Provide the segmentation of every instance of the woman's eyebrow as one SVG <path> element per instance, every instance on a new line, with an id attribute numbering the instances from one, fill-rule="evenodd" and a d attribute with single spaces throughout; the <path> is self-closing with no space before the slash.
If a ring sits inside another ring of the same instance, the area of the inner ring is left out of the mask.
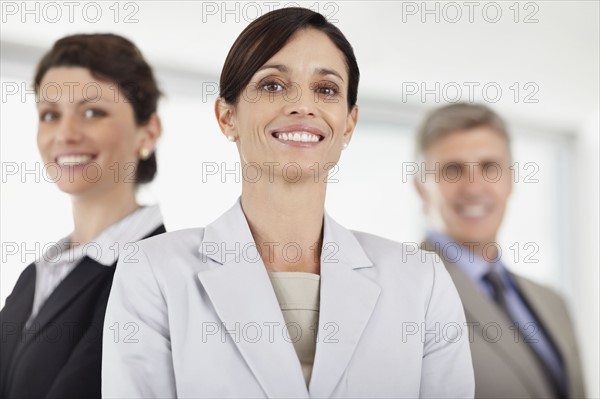
<path id="1" fill-rule="evenodd" d="M 344 81 L 344 80 L 340 74 L 334 70 L 326 68 L 317 68 L 316 71 L 316 73 L 322 76 L 328 75 L 332 75 L 338 77 L 343 83 Z"/>
<path id="2" fill-rule="evenodd" d="M 276 69 L 281 72 L 284 73 L 288 72 L 289 70 L 290 69 L 286 66 L 282 64 L 267 64 L 259 68 L 257 72 L 260 71 L 267 69 Z"/>
<path id="3" fill-rule="evenodd" d="M 331 75 L 338 77 L 342 82 L 345 82 L 341 75 L 336 71 L 332 69 L 326 68 L 316 68 L 315 73 L 322 76 Z M 287 73 L 290 69 L 286 66 L 282 64 L 267 64 L 259 68 L 257 72 L 267 69 L 275 69 L 283 73 Z"/>

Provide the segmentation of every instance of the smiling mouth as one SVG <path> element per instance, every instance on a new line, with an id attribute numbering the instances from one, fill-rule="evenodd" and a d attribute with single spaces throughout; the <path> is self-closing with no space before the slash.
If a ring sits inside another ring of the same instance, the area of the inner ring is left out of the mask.
<path id="1" fill-rule="evenodd" d="M 54 159 L 56 163 L 61 166 L 79 166 L 87 164 L 93 160 L 96 156 L 88 155 L 62 155 L 64 156 L 59 156 Z"/>
<path id="2" fill-rule="evenodd" d="M 316 143 L 322 141 L 324 138 L 324 136 L 303 131 L 296 132 L 276 132 L 272 133 L 273 137 L 281 141 L 288 142 L 311 143 Z"/>
<path id="3" fill-rule="evenodd" d="M 481 204 L 475 205 L 463 205 L 458 207 L 458 214 L 463 217 L 471 219 L 478 219 L 487 216 L 491 210 L 485 205 Z"/>

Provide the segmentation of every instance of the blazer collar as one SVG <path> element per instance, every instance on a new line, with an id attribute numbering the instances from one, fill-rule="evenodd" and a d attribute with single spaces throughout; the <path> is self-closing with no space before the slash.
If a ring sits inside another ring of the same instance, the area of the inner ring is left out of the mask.
<path id="1" fill-rule="evenodd" d="M 209 297 L 222 323 L 229 327 L 239 322 L 242 332 L 245 325 L 259 326 L 264 337 L 257 343 L 243 337 L 234 341 L 246 363 L 252 371 L 268 397 L 310 397 L 304 380 L 301 367 L 292 343 L 282 339 L 281 329 L 286 326 L 265 267 L 258 253 L 239 200 L 233 207 L 205 229 L 203 241 L 199 249 L 205 268 L 197 275 Z M 378 300 L 380 289 L 378 285 L 354 270 L 374 266 L 353 234 L 325 214 L 324 221 L 324 234 L 321 258 L 321 278 L 319 332 L 310 386 L 310 396 L 327 397 L 333 392 L 348 365 L 357 344 Z M 270 326 L 274 325 L 277 332 L 272 339 L 267 339 Z"/>
<path id="2" fill-rule="evenodd" d="M 207 257 L 221 265 L 233 262 L 259 263 L 264 266 L 257 251 L 256 246 L 239 199 L 234 206 L 205 228 L 204 235 L 199 251 L 202 257 Z M 336 264 L 351 269 L 374 266 L 364 251 L 353 233 L 336 222 L 325 211 L 324 220 L 324 233 L 321 260 L 321 266 L 329 264 Z"/>

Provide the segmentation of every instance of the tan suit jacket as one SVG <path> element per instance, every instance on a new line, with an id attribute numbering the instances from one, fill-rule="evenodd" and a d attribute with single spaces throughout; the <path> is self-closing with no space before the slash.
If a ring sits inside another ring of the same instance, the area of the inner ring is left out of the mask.
<path id="1" fill-rule="evenodd" d="M 475 398 L 552 398 L 556 396 L 551 383 L 533 351 L 526 342 L 530 335 L 524 336 L 517 331 L 510 320 L 497 304 L 486 296 L 458 266 L 444 258 L 438 253 L 442 259 L 457 288 L 464 307 L 469 330 L 476 385 Z M 563 360 L 567 376 L 568 398 L 580 398 L 585 396 L 580 359 L 572 323 L 564 302 L 560 296 L 550 289 L 542 286 L 522 277 L 511 273 L 520 291 L 557 347 Z M 421 247 L 426 250 L 435 251 L 434 245 L 426 242 Z"/>

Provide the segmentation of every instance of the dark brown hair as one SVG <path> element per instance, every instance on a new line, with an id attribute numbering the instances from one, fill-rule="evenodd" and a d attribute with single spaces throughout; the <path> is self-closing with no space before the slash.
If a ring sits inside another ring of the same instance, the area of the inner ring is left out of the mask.
<path id="1" fill-rule="evenodd" d="M 135 118 L 137 125 L 143 125 L 148 122 L 152 114 L 156 112 L 158 100 L 161 94 L 151 68 L 137 47 L 130 41 L 120 36 L 113 34 L 77 34 L 62 38 L 55 42 L 51 50 L 45 54 L 38 64 L 34 79 L 35 94 L 39 93 L 42 79 L 49 69 L 56 67 L 82 67 L 88 69 L 96 79 L 116 83 L 121 91 L 133 108 Z M 147 160 L 139 160 L 136 170 L 136 184 L 151 182 L 157 171 L 156 155 L 154 151 Z"/>
<path id="2" fill-rule="evenodd" d="M 326 19 L 323 15 L 305 8 L 291 7 L 272 11 L 260 17 L 247 26 L 238 37 L 230 50 L 223 67 L 220 79 L 220 95 L 227 103 L 236 104 L 241 94 L 259 68 L 284 47 L 290 38 L 300 29 L 313 28 L 327 35 L 337 48 L 344 54 L 349 78 L 347 103 L 350 111 L 356 103 L 360 72 L 352 47 L 340 30 Z"/>
<path id="3" fill-rule="evenodd" d="M 465 103 L 457 103 L 436 109 L 428 115 L 423 123 L 417 132 L 417 155 L 420 156 L 435 142 L 445 135 L 453 132 L 470 130 L 479 127 L 489 127 L 503 136 L 506 140 L 510 150 L 510 138 L 504 122 L 501 117 L 485 105 Z"/>

